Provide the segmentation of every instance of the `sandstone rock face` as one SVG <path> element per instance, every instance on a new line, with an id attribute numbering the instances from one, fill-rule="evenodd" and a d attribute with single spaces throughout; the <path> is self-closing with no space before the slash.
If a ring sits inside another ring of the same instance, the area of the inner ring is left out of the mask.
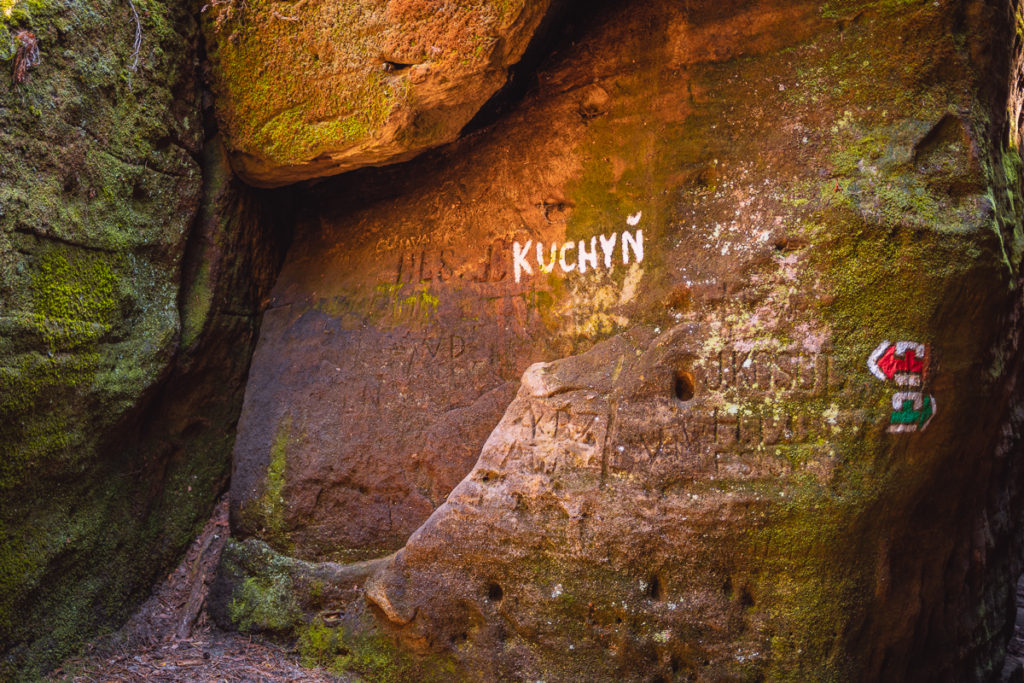
<path id="1" fill-rule="evenodd" d="M 99 630 L 119 624 L 188 542 L 225 482 L 242 389 L 257 328 L 256 307 L 279 262 L 248 194 L 231 176 L 215 142 L 205 149 L 194 65 L 197 29 L 183 4 L 136 3 L 141 43 L 132 47 L 136 24 L 131 3 L 102 2 L 85 5 L 44 2 L 5 2 L 0 11 L 0 283 L 0 678 L 33 677 Z M 33 40 L 36 55 L 24 51 Z"/>
<path id="2" fill-rule="evenodd" d="M 1018 71 L 1010 6 L 941 1 L 934 3 L 621 3 L 601 8 L 538 74 L 538 87 L 506 119 L 426 160 L 319 185 L 300 202 L 308 209 L 274 292 L 253 364 L 236 446 L 232 492 L 236 530 L 305 560 L 360 559 L 404 546 L 366 581 L 366 599 L 403 649 L 453 658 L 465 678 L 481 680 L 964 680 L 996 671 L 1010 626 L 1018 556 L 1020 371 L 1020 158 L 1012 91 Z"/>
<path id="3" fill-rule="evenodd" d="M 219 119 L 237 171 L 254 184 L 272 186 L 408 159 L 429 148 L 452 141 L 489 98 L 506 82 L 508 68 L 519 60 L 549 7 L 549 0 L 480 0 L 439 4 L 429 0 L 349 1 L 329 2 L 238 2 L 210 3 L 206 31 Z"/>

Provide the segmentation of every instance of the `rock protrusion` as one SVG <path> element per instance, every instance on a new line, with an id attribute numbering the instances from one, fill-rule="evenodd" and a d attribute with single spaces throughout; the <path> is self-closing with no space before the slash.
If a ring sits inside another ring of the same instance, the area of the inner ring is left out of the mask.
<path id="1" fill-rule="evenodd" d="M 450 142 L 488 100 L 506 83 L 508 69 L 520 59 L 549 8 L 550 0 L 483 0 L 439 5 L 429 0 L 394 0 L 387 2 L 333 0 L 325 2 L 259 6 L 236 1 L 209 4 L 206 26 L 217 115 L 236 170 L 253 185 L 273 186 L 406 160 L 427 149 Z"/>

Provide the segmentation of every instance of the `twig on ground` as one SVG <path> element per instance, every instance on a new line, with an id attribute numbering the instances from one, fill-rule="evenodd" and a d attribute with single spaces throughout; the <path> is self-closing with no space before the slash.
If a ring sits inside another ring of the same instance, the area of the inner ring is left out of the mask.
<path id="1" fill-rule="evenodd" d="M 28 70 L 39 63 L 39 57 L 38 40 L 34 33 L 28 30 L 21 30 L 15 35 L 15 39 L 19 42 L 15 56 L 13 79 L 16 84 L 24 83 L 28 76 Z"/>
<path id="2" fill-rule="evenodd" d="M 133 51 L 131 57 L 133 61 L 129 68 L 132 72 L 136 72 L 139 64 L 142 36 L 141 20 L 137 10 L 132 0 L 127 1 L 132 12 L 135 24 L 135 31 L 133 45 Z"/>

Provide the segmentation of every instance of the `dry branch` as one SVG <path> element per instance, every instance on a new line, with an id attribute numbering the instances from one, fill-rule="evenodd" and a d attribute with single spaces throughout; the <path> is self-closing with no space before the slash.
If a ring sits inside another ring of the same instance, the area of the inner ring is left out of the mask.
<path id="1" fill-rule="evenodd" d="M 15 35 L 18 45 L 14 60 L 14 66 L 13 79 L 16 84 L 24 83 L 27 78 L 29 69 L 39 63 L 39 57 L 38 40 L 35 34 L 27 30 L 21 30 Z"/>

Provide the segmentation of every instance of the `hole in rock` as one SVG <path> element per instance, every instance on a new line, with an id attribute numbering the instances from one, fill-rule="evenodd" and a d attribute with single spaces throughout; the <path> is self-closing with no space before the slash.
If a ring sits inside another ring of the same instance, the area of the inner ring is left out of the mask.
<path id="1" fill-rule="evenodd" d="M 776 252 L 783 253 L 787 253 L 800 250 L 808 246 L 807 242 L 800 239 L 787 238 L 778 240 L 774 243 L 773 247 Z"/>
<path id="2" fill-rule="evenodd" d="M 927 132 L 923 138 L 916 143 L 913 152 L 914 163 L 921 164 L 926 163 L 931 155 L 935 154 L 943 147 L 955 147 L 959 145 L 966 151 L 970 146 L 970 138 L 961 120 L 956 116 L 947 113 Z"/>
<path id="3" fill-rule="evenodd" d="M 739 601 L 742 606 L 746 608 L 752 607 L 755 605 L 755 601 L 753 597 L 747 588 L 743 587 L 740 592 Z"/>
<path id="4" fill-rule="evenodd" d="M 663 587 L 657 575 L 653 575 L 649 580 L 647 594 L 649 598 L 659 601 L 663 599 Z"/>
<path id="5" fill-rule="evenodd" d="M 683 402 L 688 401 L 694 397 L 695 393 L 695 380 L 691 373 L 684 371 L 677 371 L 674 376 L 674 394 L 676 399 Z"/>
<path id="6" fill-rule="evenodd" d="M 503 596 L 503 590 L 499 584 L 492 582 L 487 584 L 487 600 L 494 602 L 498 602 L 502 600 Z"/>
<path id="7" fill-rule="evenodd" d="M 404 63 L 388 60 L 384 60 L 382 64 L 382 70 L 386 72 L 398 72 L 403 71 L 414 65 L 409 63 Z"/>

